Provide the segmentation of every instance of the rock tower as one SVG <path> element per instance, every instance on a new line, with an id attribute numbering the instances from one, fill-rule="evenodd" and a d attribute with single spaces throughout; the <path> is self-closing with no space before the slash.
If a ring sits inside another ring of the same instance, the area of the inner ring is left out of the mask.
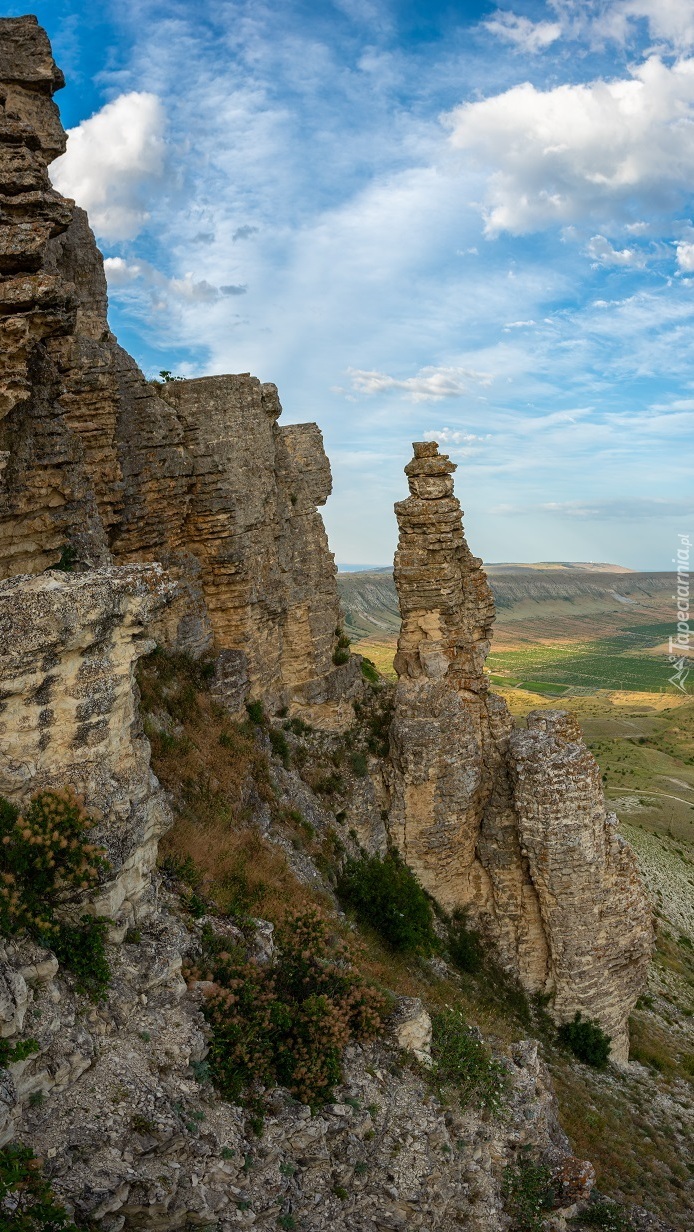
<path id="1" fill-rule="evenodd" d="M 564 712 L 540 710 L 529 715 L 526 730 L 515 730 L 504 700 L 490 692 L 484 669 L 494 617 L 493 599 L 480 560 L 472 555 L 465 540 L 460 504 L 453 494 L 453 465 L 433 441 L 414 444 L 414 457 L 406 468 L 411 495 L 395 506 L 400 533 L 394 573 L 403 622 L 394 665 L 399 677 L 391 739 L 393 769 L 390 822 L 393 838 L 427 890 L 448 910 L 463 908 L 493 943 L 503 965 L 532 993 L 549 994 L 556 1021 L 565 1021 L 578 1011 L 598 1021 L 612 1038 L 614 1059 L 626 1060 L 628 1053 L 627 1019 L 644 983 L 652 944 L 651 912 L 631 850 L 616 830 L 616 816 L 607 812 L 597 766 L 573 720 Z"/>

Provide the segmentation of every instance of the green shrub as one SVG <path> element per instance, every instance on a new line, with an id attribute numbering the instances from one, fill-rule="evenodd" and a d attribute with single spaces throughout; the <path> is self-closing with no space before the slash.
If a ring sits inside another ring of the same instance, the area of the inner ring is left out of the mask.
<path id="1" fill-rule="evenodd" d="M 362 677 L 369 683 L 376 685 L 381 682 L 381 677 L 375 665 L 369 658 L 362 657 L 361 668 Z"/>
<path id="2" fill-rule="evenodd" d="M 224 1097 L 237 1102 L 258 1087 L 284 1086 L 301 1101 L 318 1106 L 331 1099 L 334 1086 L 342 1079 L 341 1061 L 344 1048 L 351 1040 L 368 1041 L 378 1033 L 384 1010 L 383 998 L 367 985 L 353 966 L 347 945 L 331 937 L 331 923 L 315 908 L 293 914 L 277 929 L 277 951 L 272 963 L 262 966 L 221 949 L 222 943 L 210 938 L 209 971 L 191 970 L 190 977 L 209 979 L 214 985 L 206 995 L 203 1011 L 213 1031 L 208 1059 L 213 1080 Z"/>
<path id="3" fill-rule="evenodd" d="M 100 849 L 86 841 L 85 833 L 94 823 L 85 810 L 82 801 L 70 788 L 59 791 L 42 790 L 33 796 L 25 813 L 21 815 L 14 805 L 0 796 L 0 932 L 7 937 L 25 928 L 35 936 L 57 934 L 59 927 L 54 918 L 55 907 L 60 903 L 75 901 L 83 892 L 97 884 L 101 872 L 109 867 Z"/>
<path id="4" fill-rule="evenodd" d="M 545 1165 L 537 1163 L 522 1154 L 516 1165 L 506 1167 L 504 1174 L 503 1190 L 507 1210 L 513 1220 L 513 1232 L 540 1232 L 544 1225 L 544 1214 L 552 1207 L 554 1200 L 551 1170 Z"/>
<path id="5" fill-rule="evenodd" d="M 362 778 L 367 776 L 368 772 L 368 764 L 366 756 L 363 752 L 353 752 L 350 757 L 350 761 L 351 767 L 355 775 Z"/>
<path id="6" fill-rule="evenodd" d="M 290 749 L 286 737 L 282 731 L 274 728 L 270 728 L 269 733 L 270 742 L 273 753 L 280 758 L 285 768 L 288 768 L 290 763 Z"/>
<path id="7" fill-rule="evenodd" d="M 365 724 L 367 731 L 367 747 L 370 752 L 381 757 L 387 756 L 389 751 L 389 735 L 393 712 L 394 703 L 392 693 L 386 690 L 382 690 L 366 704 L 355 701 L 354 706 L 356 717 Z"/>
<path id="8" fill-rule="evenodd" d="M 57 935 L 50 942 L 52 948 L 61 964 L 69 969 L 76 977 L 75 991 L 87 994 L 94 1001 L 103 1000 L 110 981 L 110 971 L 105 949 L 109 923 L 106 919 L 83 914 L 78 925 L 61 924 Z"/>
<path id="9" fill-rule="evenodd" d="M 64 544 L 61 549 L 61 554 L 58 562 L 52 565 L 51 568 L 58 571 L 71 572 L 77 560 L 77 553 L 75 548 L 70 544 Z"/>
<path id="10" fill-rule="evenodd" d="M 467 927 L 465 915 L 462 911 L 455 911 L 448 932 L 447 946 L 450 958 L 453 963 L 459 970 L 471 974 L 475 974 L 481 969 L 483 957 L 479 939 L 479 934 Z"/>
<path id="11" fill-rule="evenodd" d="M 315 792 L 320 794 L 331 795 L 342 792 L 344 786 L 344 782 L 341 775 L 335 773 L 331 773 L 317 779 L 312 785 Z"/>
<path id="12" fill-rule="evenodd" d="M 77 1232 L 65 1209 L 55 1202 L 49 1183 L 41 1176 L 32 1149 L 12 1142 L 0 1150 L 0 1229 L 15 1232 Z"/>
<path id="13" fill-rule="evenodd" d="M 373 927 L 395 950 L 429 955 L 436 947 L 437 941 L 433 928 L 433 914 L 429 900 L 412 872 L 395 851 L 384 856 L 363 854 L 360 858 L 347 861 L 338 880 L 337 891 L 342 903 L 353 910 L 360 921 Z"/>
<path id="14" fill-rule="evenodd" d="M 589 1019 L 583 1019 L 579 1010 L 570 1022 L 562 1024 L 557 1033 L 558 1043 L 572 1052 L 582 1062 L 600 1069 L 606 1067 L 611 1049 L 611 1038 L 603 1031 L 597 1023 Z"/>
<path id="15" fill-rule="evenodd" d="M 507 1085 L 507 1070 L 503 1064 L 493 1059 L 489 1051 L 466 1022 L 461 1011 L 456 1009 L 446 1009 L 432 1015 L 432 1077 L 439 1086 L 454 1086 L 462 1106 L 472 1105 L 494 1112 L 500 1110 Z"/>
<path id="16" fill-rule="evenodd" d="M 335 650 L 332 656 L 332 661 L 334 665 L 338 666 L 346 664 L 350 658 L 350 654 L 349 650 L 345 648 L 341 648 L 338 646 Z"/>
<path id="17" fill-rule="evenodd" d="M 590 1202 L 589 1206 L 579 1215 L 575 1226 L 601 1229 L 605 1232 L 633 1232 L 633 1224 L 624 1208 L 617 1203 L 599 1198 Z"/>
<path id="18" fill-rule="evenodd" d="M 255 724 L 261 726 L 265 725 L 266 721 L 262 700 L 257 700 L 246 703 L 246 708 L 250 721 Z"/>
<path id="19" fill-rule="evenodd" d="M 13 1045 L 7 1038 L 0 1038 L 0 1068 L 6 1069 L 8 1065 L 27 1059 L 31 1055 L 39 1051 L 39 1046 L 36 1040 L 32 1039 L 24 1041 L 20 1041 Z"/>
<path id="20" fill-rule="evenodd" d="M 97 885 L 101 873 L 110 868 L 100 848 L 86 841 L 86 831 L 95 823 L 71 788 L 60 791 L 43 790 L 33 796 L 24 814 L 0 796 L 0 934 L 7 936 L 26 929 L 32 937 L 55 952 L 59 962 L 77 976 L 77 991 L 86 992 L 94 999 L 101 999 L 109 982 L 109 970 L 104 947 L 109 921 L 84 914 L 76 925 L 60 922 L 55 915 L 57 908 L 80 899 L 85 891 Z"/>

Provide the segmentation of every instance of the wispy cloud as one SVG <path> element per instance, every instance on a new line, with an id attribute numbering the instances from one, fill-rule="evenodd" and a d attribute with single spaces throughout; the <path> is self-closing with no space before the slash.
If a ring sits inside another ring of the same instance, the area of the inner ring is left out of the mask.
<path id="1" fill-rule="evenodd" d="M 553 516 L 592 521 L 636 519 L 653 519 L 660 520 L 673 517 L 686 517 L 694 513 L 694 500 L 661 500 L 642 498 L 608 500 L 589 502 L 578 501 L 568 502 L 548 502 L 533 506 L 504 504 L 493 507 L 491 513 L 514 517 L 520 513 L 527 514 L 533 511 Z"/>
<path id="2" fill-rule="evenodd" d="M 518 51 L 528 54 L 536 54 L 546 49 L 561 36 L 562 28 L 560 22 L 532 22 L 529 18 L 504 10 L 498 10 L 482 23 L 483 27 L 492 34 L 515 47 Z"/>
<path id="3" fill-rule="evenodd" d="M 353 389 L 358 393 L 370 395 L 388 392 L 403 392 L 412 402 L 431 401 L 461 397 L 469 390 L 471 382 L 484 385 L 491 384 L 491 378 L 489 374 L 456 367 L 437 368 L 433 367 L 422 368 L 415 376 L 400 379 L 375 371 L 349 370 Z"/>

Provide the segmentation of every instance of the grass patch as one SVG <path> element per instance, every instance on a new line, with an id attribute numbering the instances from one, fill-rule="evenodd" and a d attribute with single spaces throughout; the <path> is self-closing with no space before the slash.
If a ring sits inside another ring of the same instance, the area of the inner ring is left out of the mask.
<path id="1" fill-rule="evenodd" d="M 513 1221 L 513 1232 L 541 1232 L 546 1214 L 552 1207 L 554 1200 L 551 1168 L 533 1160 L 529 1155 L 522 1153 L 514 1165 L 509 1165 L 504 1172 L 503 1192 L 506 1208 Z"/>
<path id="2" fill-rule="evenodd" d="M 497 1113 L 502 1106 L 508 1079 L 506 1067 L 492 1058 L 490 1051 L 480 1038 L 478 1033 L 469 1027 L 460 1009 L 448 1008 L 432 1015 L 432 1061 L 431 1078 L 439 1088 L 453 1088 L 461 1105 L 486 1109 Z"/>

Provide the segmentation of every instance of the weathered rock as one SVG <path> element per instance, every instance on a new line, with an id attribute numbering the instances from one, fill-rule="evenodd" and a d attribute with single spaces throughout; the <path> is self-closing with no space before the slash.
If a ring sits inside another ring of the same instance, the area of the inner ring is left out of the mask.
<path id="1" fill-rule="evenodd" d="M 71 786 L 86 797 L 89 808 L 102 814 L 94 836 L 106 849 L 114 877 L 100 892 L 95 909 L 113 917 L 120 912 L 132 912 L 148 884 L 160 836 L 170 824 L 170 811 L 149 765 L 149 746 L 137 711 L 138 693 L 134 678 L 134 662 L 154 646 L 145 631 L 154 614 L 176 598 L 176 589 L 157 565 L 104 569 L 76 575 L 50 571 L 44 575 L 7 579 L 0 587 L 0 794 L 22 806 L 37 789 Z"/>
<path id="2" fill-rule="evenodd" d="M 598 769 L 574 721 L 560 712 L 539 711 L 529 717 L 527 731 L 516 731 L 503 699 L 489 693 L 484 668 L 494 614 L 492 597 L 478 559 L 471 555 L 463 534 L 460 506 L 452 493 L 452 465 L 432 441 L 414 445 L 415 457 L 406 468 L 412 496 L 395 506 L 401 531 L 394 572 L 403 621 L 395 663 L 399 678 L 391 737 L 393 770 L 390 821 L 393 838 L 424 885 L 447 909 L 466 907 L 495 944 L 502 962 L 530 991 L 550 994 L 555 1018 L 562 1022 L 579 1010 L 598 1021 L 611 1036 L 614 1060 L 625 1061 L 628 1054 L 627 1018 L 644 984 L 652 942 L 650 910 L 630 848 L 615 832 L 614 819 L 606 813 Z"/>
<path id="3" fill-rule="evenodd" d="M 331 676 L 336 627 L 340 621 L 333 560 L 316 506 L 324 503 L 331 491 L 331 475 L 317 425 L 295 425 L 282 429 L 275 424 L 281 412 L 277 389 L 245 374 L 168 383 L 163 393 L 183 431 L 182 443 L 193 467 L 182 542 L 200 563 L 202 588 L 219 649 L 243 652 L 251 696 L 264 698 L 271 707 L 308 699 L 327 691 L 326 679 Z"/>
<path id="4" fill-rule="evenodd" d="M 411 1053 L 425 1064 L 431 1064 L 432 1023 L 429 1014 L 419 998 L 401 997 L 392 1018 L 392 1036 L 398 1048 Z"/>
<path id="5" fill-rule="evenodd" d="M 539 901 L 554 996 L 553 1011 L 561 1021 L 572 1017 L 577 1010 L 597 1018 L 611 1037 L 614 1057 L 624 1061 L 629 1053 L 625 1008 L 633 1005 L 645 983 L 652 942 L 651 914 L 632 850 L 618 832 L 616 814 L 607 813 L 598 766 L 585 745 L 577 722 L 563 711 L 541 710 L 529 714 L 526 729 L 513 732 L 509 744 L 519 839 Z"/>

